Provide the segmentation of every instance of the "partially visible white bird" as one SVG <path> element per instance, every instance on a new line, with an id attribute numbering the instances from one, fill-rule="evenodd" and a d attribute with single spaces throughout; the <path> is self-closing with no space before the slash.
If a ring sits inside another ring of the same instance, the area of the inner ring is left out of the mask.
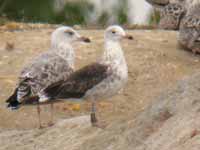
<path id="1" fill-rule="evenodd" d="M 91 122 L 93 126 L 102 127 L 102 124 L 97 121 L 95 113 L 96 113 L 96 101 L 104 98 L 108 98 L 118 93 L 124 86 L 127 81 L 128 77 L 128 70 L 126 61 L 124 57 L 124 54 L 119 43 L 121 39 L 126 38 L 131 40 L 134 38 L 131 36 L 126 34 L 124 30 L 119 26 L 111 26 L 106 29 L 105 36 L 105 50 L 102 57 L 99 61 L 82 68 L 82 69 L 76 71 L 69 76 L 67 80 L 61 80 L 54 83 L 45 89 L 38 99 L 39 102 L 44 102 L 46 96 L 46 103 L 60 99 L 70 99 L 77 98 L 84 99 L 92 101 L 91 118 Z"/>
<path id="2" fill-rule="evenodd" d="M 19 77 L 19 81 L 17 86 L 14 92 L 6 101 L 9 107 L 13 109 L 18 109 L 21 104 L 26 103 L 26 98 L 33 99 L 39 96 L 41 90 L 58 81 L 62 80 L 66 80 L 70 74 L 74 71 L 74 51 L 72 45 L 72 43 L 79 41 L 90 42 L 88 38 L 81 36 L 74 30 L 70 27 L 64 26 L 58 28 L 52 33 L 51 40 L 51 45 L 50 49 L 34 59 L 32 62 L 23 69 Z M 38 104 L 39 123 L 41 128 L 40 115 L 40 108 Z M 51 115 L 53 118 L 53 103 L 51 106 Z M 40 101 L 43 101 L 41 96 Z"/>

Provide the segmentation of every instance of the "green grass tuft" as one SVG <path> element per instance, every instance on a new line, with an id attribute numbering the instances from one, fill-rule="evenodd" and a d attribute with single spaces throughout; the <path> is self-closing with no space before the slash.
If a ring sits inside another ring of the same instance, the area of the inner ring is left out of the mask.
<path id="1" fill-rule="evenodd" d="M 127 7 L 128 5 L 127 0 L 123 0 L 125 1 L 120 1 L 119 7 L 118 7 L 116 11 L 117 13 L 117 19 L 119 20 L 117 20 L 119 24 L 124 24 L 128 22 L 127 12 L 128 8 Z"/>
<path id="2" fill-rule="evenodd" d="M 157 11 L 155 9 L 151 16 L 149 23 L 151 25 L 157 25 L 159 23 L 160 19 L 160 13 Z"/>
<path id="3" fill-rule="evenodd" d="M 108 25 L 107 24 L 109 17 L 108 13 L 107 12 L 103 12 L 99 18 L 98 19 L 98 24 L 102 26 Z"/>
<path id="4" fill-rule="evenodd" d="M 84 24 L 88 23 L 85 21 L 87 21 L 88 13 L 92 11 L 93 10 L 93 6 L 87 2 L 85 1 L 77 1 L 75 2 L 67 2 L 64 8 L 60 13 L 55 16 L 55 22 L 60 23 L 60 22 L 65 23 L 69 25 L 80 24 Z"/>
<path id="5" fill-rule="evenodd" d="M 29 21 L 34 22 L 53 22 L 52 17 L 54 14 L 53 10 L 53 6 L 54 0 L 13 0 L 9 0 L 9 2 L 5 3 L 4 7 L 1 10 L 3 14 L 7 14 L 5 15 L 10 19 L 18 21 L 22 21 L 29 22 Z M 7 0 L 3 0 L 5 1 Z"/>

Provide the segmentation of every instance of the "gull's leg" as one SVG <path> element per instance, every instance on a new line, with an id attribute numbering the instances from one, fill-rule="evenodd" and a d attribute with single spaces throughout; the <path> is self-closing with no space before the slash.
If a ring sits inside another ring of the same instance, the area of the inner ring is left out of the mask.
<path id="1" fill-rule="evenodd" d="M 39 123 L 39 127 L 40 129 L 43 128 L 41 124 L 41 118 L 40 114 L 41 110 L 40 108 L 40 104 L 38 102 L 37 107 L 38 119 Z"/>
<path id="2" fill-rule="evenodd" d="M 96 112 L 96 102 L 92 101 L 91 112 L 91 122 L 93 126 L 97 123 Z"/>
<path id="3" fill-rule="evenodd" d="M 48 125 L 51 126 L 53 126 L 54 122 L 53 124 L 53 119 L 54 107 L 53 103 L 52 101 L 50 105 L 51 113 L 51 119 Z"/>
<path id="4" fill-rule="evenodd" d="M 91 113 L 90 118 L 91 116 L 91 122 L 92 126 L 100 128 L 105 128 L 106 127 L 105 123 L 101 122 L 98 121 L 96 117 L 96 101 L 93 100 L 92 103 L 91 109 Z"/>

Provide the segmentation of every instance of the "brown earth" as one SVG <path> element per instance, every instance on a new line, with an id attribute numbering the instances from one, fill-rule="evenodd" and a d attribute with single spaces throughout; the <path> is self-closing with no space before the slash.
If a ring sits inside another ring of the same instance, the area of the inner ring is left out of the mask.
<path id="1" fill-rule="evenodd" d="M 179 105 L 183 107 L 187 105 L 189 110 L 195 106 L 185 103 L 191 98 L 188 96 L 193 96 L 195 104 L 195 95 L 186 96 L 185 100 L 180 102 L 182 92 L 178 92 L 180 86 L 176 86 L 179 80 L 197 73 L 200 67 L 200 58 L 179 47 L 177 41 L 177 32 L 173 31 L 162 31 L 156 30 L 152 31 L 144 30 L 134 30 L 126 31 L 134 36 L 135 41 L 123 41 L 123 47 L 126 57 L 129 69 L 129 80 L 127 85 L 119 95 L 106 100 L 99 101 L 99 119 L 106 121 L 108 125 L 104 130 L 91 127 L 89 121 L 89 110 L 90 106 L 89 102 L 81 102 L 79 109 L 79 104 L 71 102 L 67 102 L 55 104 L 55 124 L 53 127 L 37 130 L 38 123 L 36 109 L 34 106 L 23 107 L 16 111 L 12 111 L 6 108 L 5 100 L 12 92 L 16 84 L 17 76 L 24 65 L 40 53 L 48 49 L 50 38 L 50 33 L 54 30 L 51 28 L 20 31 L 14 31 L 0 30 L 0 128 L 0 149 L 65 149 L 76 150 L 80 149 L 91 150 L 100 150 L 105 149 L 109 150 L 124 149 L 150 149 L 154 150 L 159 149 L 178 149 L 182 150 L 184 146 L 190 149 L 200 149 L 199 135 L 199 125 L 196 111 L 188 113 L 183 109 L 179 109 Z M 79 68 L 95 60 L 101 55 L 103 48 L 103 30 L 80 30 L 81 35 L 90 36 L 93 42 L 90 44 L 76 44 L 76 67 Z M 46 125 L 49 120 L 49 110 L 48 106 L 42 106 L 42 120 Z M 192 83 L 183 82 L 191 89 L 193 83 L 198 83 L 198 77 L 196 77 Z M 176 95 L 180 94 L 181 96 L 170 98 L 172 94 Z M 197 147 L 191 148 L 191 145 L 195 145 Z M 187 141 L 190 136 L 192 140 Z M 181 131 L 187 129 L 188 132 Z M 169 109 L 165 108 L 169 105 Z M 180 117 L 184 114 L 184 118 Z M 195 127 L 192 126 L 195 122 Z M 176 125 L 178 126 L 175 130 Z"/>

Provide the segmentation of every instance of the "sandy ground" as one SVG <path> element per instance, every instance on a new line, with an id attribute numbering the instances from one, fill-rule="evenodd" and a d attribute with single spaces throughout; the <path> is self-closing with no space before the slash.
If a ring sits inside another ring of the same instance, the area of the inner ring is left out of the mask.
<path id="1" fill-rule="evenodd" d="M 168 88 L 174 87 L 178 80 L 191 75 L 199 71 L 200 65 L 200 56 L 195 56 L 189 52 L 184 50 L 178 46 L 177 39 L 177 32 L 173 31 L 162 31 L 156 30 L 152 31 L 142 30 L 132 30 L 127 32 L 133 35 L 135 41 L 123 41 L 122 43 L 129 70 L 129 80 L 127 85 L 120 94 L 108 99 L 100 101 L 98 109 L 99 119 L 106 121 L 108 125 L 106 129 L 111 131 L 107 135 L 111 134 L 115 131 L 123 132 L 123 125 L 120 126 L 121 123 L 133 120 L 150 104 L 155 100 L 155 97 Z M 12 32 L 8 31 L 0 31 L 0 118 L 0 133 L 8 133 L 6 138 L 11 138 L 13 143 L 14 139 L 25 134 L 30 135 L 30 140 L 25 143 L 38 143 L 31 141 L 35 138 L 38 140 L 48 138 L 56 138 L 56 132 L 66 132 L 59 136 L 66 136 L 72 140 L 71 142 L 68 138 L 67 143 L 72 145 L 71 149 L 80 149 L 80 143 L 87 143 L 92 138 L 103 132 L 109 132 L 103 130 L 90 127 L 88 114 L 89 114 L 90 102 L 81 102 L 79 110 L 79 104 L 71 102 L 67 102 L 55 104 L 55 128 L 52 127 L 41 130 L 37 129 L 38 123 L 36 109 L 34 106 L 23 107 L 16 111 L 11 111 L 6 108 L 5 100 L 12 92 L 16 84 L 18 74 L 23 66 L 40 53 L 48 49 L 50 41 L 50 35 L 53 29 L 46 29 L 39 30 L 17 31 Z M 79 30 L 80 34 L 91 37 L 93 42 L 90 44 L 76 44 L 76 68 L 79 68 L 87 64 L 96 60 L 101 54 L 103 50 L 103 30 Z M 42 119 L 45 124 L 49 122 L 49 106 L 43 106 Z M 4 142 L 1 149 L 8 149 L 17 148 L 17 142 L 9 147 L 9 143 Z M 6 49 L 8 42 L 14 44 L 14 50 L 9 50 Z M 106 139 L 98 137 L 99 143 L 103 145 Z M 79 133 L 76 132 L 76 128 L 78 128 L 83 125 Z M 32 149 L 43 149 L 41 142 L 39 148 L 35 147 Z M 26 149 L 27 147 L 20 147 L 17 149 Z M 101 149 L 100 147 L 96 148 L 93 144 L 94 148 L 89 149 Z M 72 118 L 77 118 L 74 124 Z M 46 133 L 52 133 L 51 137 Z M 58 148 L 53 146 L 52 142 L 52 149 Z M 3 140 L 4 134 L 1 137 Z M 63 148 L 60 149 L 67 149 L 67 147 Z M 87 147 L 81 148 L 87 149 Z"/>

